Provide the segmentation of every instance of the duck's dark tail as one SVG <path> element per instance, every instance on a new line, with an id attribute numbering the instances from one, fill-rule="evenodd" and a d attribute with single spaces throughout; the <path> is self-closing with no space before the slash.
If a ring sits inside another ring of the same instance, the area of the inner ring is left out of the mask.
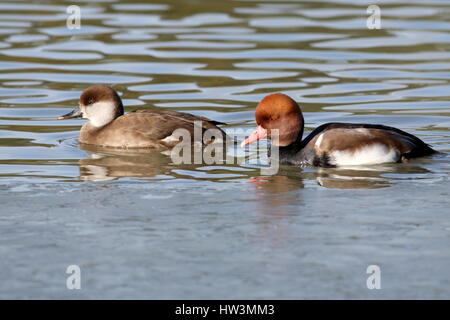
<path id="1" fill-rule="evenodd" d="M 402 155 L 404 158 L 408 159 L 432 155 L 441 153 L 435 150 L 429 145 L 420 140 L 421 144 L 406 154 Z"/>

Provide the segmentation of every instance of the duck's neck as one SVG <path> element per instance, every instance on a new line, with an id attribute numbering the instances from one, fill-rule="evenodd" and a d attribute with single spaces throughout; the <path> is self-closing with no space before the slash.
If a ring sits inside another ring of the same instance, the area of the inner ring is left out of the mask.
<path id="1" fill-rule="evenodd" d="M 293 142 L 287 146 L 279 147 L 278 152 L 278 156 L 280 164 L 297 164 L 297 163 L 299 159 L 297 158 L 303 158 L 302 150 L 304 147 L 305 143 L 302 139 L 303 133 L 303 126 L 302 129 L 299 133 L 295 141 Z"/>
<path id="2" fill-rule="evenodd" d="M 298 152 L 304 147 L 302 143 L 303 129 L 304 131 L 303 126 L 297 137 L 295 141 L 288 145 L 279 148 L 280 156 L 282 155 L 280 154 L 294 154 Z"/>

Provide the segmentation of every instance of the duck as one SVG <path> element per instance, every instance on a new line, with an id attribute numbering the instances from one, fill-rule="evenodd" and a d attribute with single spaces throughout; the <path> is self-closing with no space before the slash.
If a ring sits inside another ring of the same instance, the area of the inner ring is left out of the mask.
<path id="1" fill-rule="evenodd" d="M 266 96 L 258 103 L 255 113 L 257 128 L 241 143 L 242 147 L 264 138 L 271 139 L 271 143 L 278 148 L 278 160 L 280 164 L 299 166 L 332 167 L 366 165 L 374 165 L 386 163 L 407 162 L 409 159 L 431 155 L 437 153 L 434 149 L 416 136 L 396 128 L 378 124 L 342 123 L 334 122 L 321 125 L 311 132 L 307 137 L 303 140 L 304 119 L 300 108 L 296 101 L 282 93 L 274 93 Z M 277 137 L 273 136 L 278 132 Z"/>
<path id="2" fill-rule="evenodd" d="M 124 114 L 124 109 L 122 101 L 117 92 L 108 85 L 98 84 L 86 88 L 82 93 L 79 100 L 79 105 L 72 111 L 57 118 L 61 120 L 79 118 L 89 119 L 80 129 L 79 142 L 82 144 L 106 147 L 123 148 L 147 148 L 163 150 L 169 150 L 181 142 L 179 134 L 174 133 L 178 129 L 185 129 L 189 133 L 193 143 L 200 139 L 204 145 L 214 142 L 213 138 L 203 141 L 203 133 L 210 129 L 216 130 L 212 136 L 218 138 L 216 142 L 223 139 L 225 135 L 224 131 L 217 126 L 225 123 L 188 113 L 172 111 L 147 109 L 137 110 Z M 196 126 L 201 127 L 200 137 L 196 137 L 195 130 Z"/>

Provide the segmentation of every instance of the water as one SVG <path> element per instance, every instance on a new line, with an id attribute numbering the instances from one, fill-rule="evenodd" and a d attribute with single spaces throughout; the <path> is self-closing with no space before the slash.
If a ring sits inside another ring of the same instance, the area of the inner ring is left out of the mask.
<path id="1" fill-rule="evenodd" d="M 66 29 L 66 7 L 74 1 L 0 2 L 0 258 L 0 298 L 291 298 L 450 298 L 450 224 L 449 219 L 450 83 L 450 7 L 446 1 L 381 1 L 381 30 L 367 30 L 366 1 L 268 1 L 167 1 L 156 4 L 131 1 L 76 1 L 82 11 L 81 30 Z M 94 83 L 108 83 L 121 93 L 127 111 L 146 108 L 186 111 L 228 123 L 226 129 L 249 129 L 254 126 L 254 106 L 264 95 L 280 90 L 300 102 L 308 131 L 329 121 L 381 123 L 412 132 L 444 154 L 401 164 L 362 168 L 326 169 L 281 167 L 275 176 L 261 176 L 259 165 L 174 165 L 169 157 L 156 152 L 125 152 L 79 147 L 77 139 L 82 120 L 58 121 L 56 117 L 69 111 L 76 103 L 81 90 Z M 67 290 L 65 269 L 74 263 L 82 269 L 82 290 Z M 374 264 L 381 267 L 382 290 L 368 290 L 366 268 Z"/>

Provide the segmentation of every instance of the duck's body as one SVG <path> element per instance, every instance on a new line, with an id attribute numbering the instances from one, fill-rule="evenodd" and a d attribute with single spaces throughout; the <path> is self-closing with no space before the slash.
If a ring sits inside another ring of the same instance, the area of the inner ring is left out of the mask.
<path id="1" fill-rule="evenodd" d="M 272 142 L 279 146 L 279 160 L 281 164 L 319 166 L 325 167 L 363 165 L 372 165 L 386 163 L 407 161 L 408 159 L 430 155 L 437 152 L 415 136 L 396 128 L 382 125 L 367 124 L 329 123 L 319 126 L 303 140 L 303 117 L 297 103 L 288 96 L 281 94 L 274 94 L 266 97 L 258 104 L 256 115 L 258 126 L 254 133 L 242 143 L 245 145 L 265 137 L 271 137 L 270 130 L 275 129 L 279 130 L 279 140 Z"/>
<path id="2" fill-rule="evenodd" d="M 141 148 L 170 149 L 180 142 L 179 137 L 173 136 L 174 132 L 179 129 L 186 129 L 189 133 L 190 137 L 194 137 L 201 141 L 204 131 L 210 129 L 216 129 L 223 133 L 223 131 L 215 125 L 221 123 L 203 117 L 197 116 L 187 113 L 168 111 L 147 110 L 138 110 L 121 116 L 115 119 L 107 125 L 100 127 L 93 126 L 91 122 L 88 122 L 83 125 L 80 131 L 79 142 L 85 144 L 103 146 L 121 148 Z M 201 126 L 200 136 L 196 137 L 194 130 L 195 126 L 194 121 Z"/>
<path id="3" fill-rule="evenodd" d="M 59 119 L 82 117 L 91 120 L 82 126 L 80 133 L 79 142 L 84 144 L 120 148 L 141 148 L 170 149 L 181 142 L 185 142 L 179 134 L 175 133 L 178 129 L 185 130 L 179 133 L 187 133 L 192 142 L 200 141 L 206 145 L 213 140 L 203 141 L 203 132 L 210 129 L 217 130 L 215 137 L 220 136 L 225 137 L 225 133 L 215 125 L 222 123 L 203 117 L 181 112 L 154 110 L 140 110 L 124 114 L 121 99 L 112 88 L 102 85 L 96 85 L 86 89 L 81 96 L 79 108 L 64 116 Z"/>

